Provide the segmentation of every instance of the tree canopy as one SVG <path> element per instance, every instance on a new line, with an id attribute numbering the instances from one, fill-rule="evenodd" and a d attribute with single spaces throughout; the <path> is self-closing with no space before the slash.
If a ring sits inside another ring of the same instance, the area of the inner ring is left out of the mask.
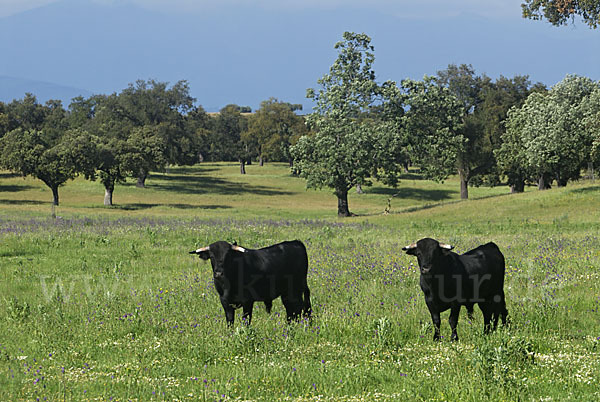
<path id="1" fill-rule="evenodd" d="M 307 186 L 313 188 L 330 187 L 338 199 L 338 216 L 351 216 L 348 204 L 348 191 L 356 185 L 364 185 L 377 169 L 379 161 L 376 157 L 377 151 L 385 136 L 396 130 L 391 130 L 388 122 L 372 117 L 369 112 L 386 100 L 396 87 L 394 83 L 389 82 L 379 85 L 375 80 L 375 73 L 372 67 L 375 58 L 370 38 L 364 34 L 345 32 L 342 41 L 337 42 L 334 47 L 338 51 L 338 55 L 328 73 L 318 80 L 320 90 L 307 89 L 307 97 L 316 101 L 314 112 L 307 117 L 307 124 L 314 134 L 301 137 L 296 145 L 291 150 L 296 162 L 295 167 L 307 181 Z"/>
<path id="2" fill-rule="evenodd" d="M 574 21 L 576 17 L 580 17 L 584 22 L 592 28 L 597 28 L 600 23 L 600 0 L 524 0 L 522 7 L 523 17 L 535 20 L 540 20 L 545 19 L 553 25 L 557 26 L 566 25 L 570 22 Z"/>
<path id="3" fill-rule="evenodd" d="M 290 146 L 296 143 L 299 137 L 306 134 L 307 130 L 303 117 L 299 116 L 294 111 L 301 110 L 302 106 L 280 101 L 275 98 L 271 98 L 262 102 L 260 107 L 254 114 L 249 117 L 247 129 L 242 134 L 242 140 L 248 145 L 253 156 L 257 157 L 261 165 L 265 160 L 278 161 L 288 161 L 291 165 L 292 159 L 289 150 Z"/>
<path id="4" fill-rule="evenodd" d="M 594 120 L 597 115 L 593 100 L 593 94 L 598 91 L 599 85 L 588 78 L 575 76 L 568 76 L 546 92 L 532 92 L 520 108 L 513 107 L 508 114 L 506 133 L 502 137 L 503 142 L 496 154 L 501 167 L 509 178 L 509 185 L 519 185 L 526 180 L 537 181 L 539 189 L 549 188 L 552 181 L 556 180 L 558 186 L 565 186 L 569 180 L 576 180 L 580 178 L 581 172 L 589 163 L 593 163 Z"/>

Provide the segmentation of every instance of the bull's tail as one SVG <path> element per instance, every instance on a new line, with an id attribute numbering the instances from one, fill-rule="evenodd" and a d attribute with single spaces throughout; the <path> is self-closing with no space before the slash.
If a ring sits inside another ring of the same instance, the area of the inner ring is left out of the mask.
<path id="1" fill-rule="evenodd" d="M 303 313 L 304 317 L 309 318 L 311 317 L 312 312 L 312 308 L 310 298 L 310 291 L 308 285 L 306 284 L 304 289 L 303 296 Z"/>
<path id="2" fill-rule="evenodd" d="M 494 330 L 497 326 L 499 318 L 501 319 L 503 325 L 507 325 L 508 321 L 508 312 L 506 308 L 505 296 L 502 290 L 502 294 L 495 296 L 501 299 L 495 303 L 493 314 L 493 320 Z"/>

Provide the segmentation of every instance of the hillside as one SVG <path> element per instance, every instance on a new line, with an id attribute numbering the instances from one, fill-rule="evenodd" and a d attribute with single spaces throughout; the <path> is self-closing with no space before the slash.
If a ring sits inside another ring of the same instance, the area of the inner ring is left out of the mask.
<path id="1" fill-rule="evenodd" d="M 100 183 L 77 179 L 60 188 L 60 213 L 69 214 L 92 215 L 106 214 L 115 215 L 196 217 L 298 219 L 320 219 L 335 220 L 335 198 L 329 189 L 307 190 L 303 179 L 291 176 L 287 165 L 276 163 L 263 166 L 251 165 L 247 167 L 248 175 L 239 175 L 239 165 L 233 163 L 205 163 L 191 167 L 174 167 L 163 173 L 152 173 L 145 189 L 136 189 L 133 180 L 116 187 L 114 195 L 115 207 L 105 208 L 102 204 L 104 190 Z M 584 181 L 542 192 L 530 186 L 524 194 L 508 194 L 508 187 L 490 187 L 470 188 L 470 200 L 460 201 L 458 179 L 452 178 L 443 183 L 421 180 L 418 175 L 404 175 L 397 189 L 377 185 L 364 188 L 364 194 L 360 195 L 351 190 L 349 200 L 350 208 L 357 216 L 347 220 L 376 222 L 382 224 L 417 221 L 424 219 L 448 224 L 483 223 L 487 222 L 506 223 L 537 222 L 541 223 L 566 222 L 581 224 L 600 222 L 600 184 Z M 6 172 L 0 175 L 0 208 L 6 213 L 48 214 L 50 210 L 51 191 L 39 180 L 16 177 Z M 389 200 L 391 207 L 389 215 L 383 215 Z"/>

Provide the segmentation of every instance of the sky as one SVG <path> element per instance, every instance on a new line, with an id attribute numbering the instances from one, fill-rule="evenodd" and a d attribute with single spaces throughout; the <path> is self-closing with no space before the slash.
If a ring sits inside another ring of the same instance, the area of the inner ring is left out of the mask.
<path id="1" fill-rule="evenodd" d="M 378 81 L 393 80 L 398 82 L 405 78 L 420 79 L 425 75 L 432 75 L 452 64 L 471 64 L 477 73 L 496 78 L 500 76 L 528 75 L 532 81 L 552 86 L 568 74 L 578 74 L 600 81 L 600 29 L 594 30 L 579 22 L 563 27 L 554 27 L 547 23 L 522 19 L 519 0 L 201 0 L 0 0 L 0 101 L 9 101 L 29 90 L 45 101 L 53 95 L 67 104 L 72 96 L 118 92 L 139 79 L 151 79 L 172 83 L 187 79 L 192 94 L 207 111 L 215 111 L 230 103 L 258 108 L 261 101 L 273 97 L 292 103 L 303 103 L 308 113 L 312 105 L 306 98 L 306 89 L 318 87 L 317 80 L 327 73 L 336 56 L 333 47 L 345 30 L 369 34 L 375 47 L 375 70 Z"/>
<path id="2" fill-rule="evenodd" d="M 434 16 L 439 17 L 455 16 L 462 11 L 467 11 L 488 17 L 509 16 L 519 17 L 521 0 L 411 0 L 304 0 L 300 1 L 296 0 L 211 0 L 127 0 L 141 7 L 162 12 L 194 12 L 199 13 L 211 8 L 230 7 L 251 3 L 258 8 L 271 9 L 275 8 L 284 9 L 309 9 L 317 11 L 321 9 L 334 9 L 342 7 L 363 7 L 366 3 L 368 7 L 403 16 L 424 17 Z M 59 1 L 60 0 L 0 0 L 0 17 L 12 15 Z M 124 0 L 93 0 L 96 4 L 113 5 L 122 2 Z"/>

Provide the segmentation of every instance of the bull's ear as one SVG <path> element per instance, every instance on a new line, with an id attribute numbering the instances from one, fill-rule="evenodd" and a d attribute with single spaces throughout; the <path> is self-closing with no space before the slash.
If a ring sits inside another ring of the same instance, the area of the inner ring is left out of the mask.
<path id="1" fill-rule="evenodd" d="M 201 258 L 204 260 L 208 260 L 210 255 L 209 254 L 209 247 L 205 247 L 192 251 L 190 251 L 190 254 L 196 254 Z"/>
<path id="2" fill-rule="evenodd" d="M 411 244 L 402 248 L 403 251 L 410 255 L 416 255 L 417 246 L 416 243 L 412 243 L 414 244 Z"/>

